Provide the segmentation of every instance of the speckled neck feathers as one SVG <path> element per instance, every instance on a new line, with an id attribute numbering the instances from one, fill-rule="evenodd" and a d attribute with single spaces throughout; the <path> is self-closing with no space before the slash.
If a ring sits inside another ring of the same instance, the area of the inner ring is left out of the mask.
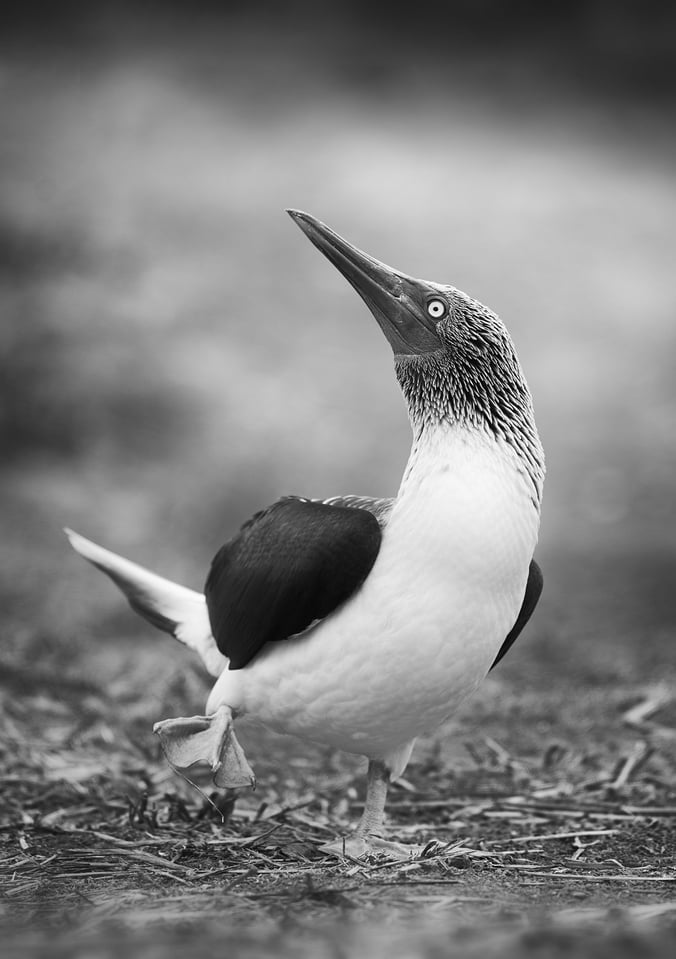
<path id="1" fill-rule="evenodd" d="M 397 377 L 407 403 L 415 440 L 420 441 L 428 431 L 442 424 L 480 430 L 510 445 L 517 454 L 533 486 L 535 500 L 539 506 L 545 474 L 544 454 L 535 423 L 531 396 L 508 332 L 498 317 L 485 307 L 454 290 L 456 304 L 449 318 L 439 325 L 438 331 L 443 344 L 442 349 L 421 356 L 396 356 L 395 363 Z"/>

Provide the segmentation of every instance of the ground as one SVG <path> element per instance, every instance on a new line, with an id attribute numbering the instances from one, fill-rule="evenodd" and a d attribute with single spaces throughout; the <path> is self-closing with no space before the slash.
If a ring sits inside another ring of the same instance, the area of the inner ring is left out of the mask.
<path id="1" fill-rule="evenodd" d="M 31 948 L 36 956 L 83 954 L 95 944 L 106 955 L 135 946 L 207 955 L 226 940 L 241 955 L 406 955 L 436 956 L 452 940 L 455 955 L 668 956 L 676 922 L 676 774 L 674 713 L 669 686 L 646 682 L 610 687 L 565 683 L 547 691 L 495 674 L 456 720 L 419 745 L 404 778 L 390 790 L 388 834 L 395 839 L 426 844 L 422 855 L 407 862 L 339 859 L 323 855 L 318 846 L 335 835 L 347 834 L 360 814 L 364 785 L 360 761 L 248 727 L 241 735 L 259 777 L 257 790 L 215 794 L 199 771 L 191 784 L 169 770 L 149 729 L 158 717 L 194 709 L 206 686 L 180 648 L 157 670 L 158 646 L 116 649 L 115 670 L 103 684 L 26 669 L 2 677 L 2 918 L 18 948 Z M 111 666 L 104 656 L 91 656 L 98 676 Z M 151 688 L 139 678 L 154 665 Z"/>

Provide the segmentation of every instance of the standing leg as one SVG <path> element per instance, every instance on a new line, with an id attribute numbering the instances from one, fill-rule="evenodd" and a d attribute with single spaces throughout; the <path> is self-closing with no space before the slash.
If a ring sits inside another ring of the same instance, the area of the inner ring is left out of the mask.
<path id="1" fill-rule="evenodd" d="M 390 773 L 382 760 L 369 760 L 367 779 L 367 790 L 364 810 L 356 831 L 356 836 L 367 840 L 374 834 L 379 834 L 383 824 L 387 792 L 390 781 Z"/>
<path id="2" fill-rule="evenodd" d="M 418 847 L 387 841 L 381 837 L 387 793 L 390 782 L 403 774 L 411 754 L 415 739 L 388 752 L 379 759 L 369 759 L 368 766 L 366 798 L 363 813 L 355 833 L 348 837 L 343 837 L 322 846 L 321 850 L 340 857 L 346 855 L 352 858 L 360 858 L 367 854 L 378 853 L 394 859 L 409 859 L 417 855 L 423 847 Z"/>
<path id="3" fill-rule="evenodd" d="M 393 859 L 408 860 L 418 855 L 423 847 L 412 846 L 385 840 L 381 836 L 387 792 L 393 774 L 400 775 L 404 768 L 414 744 L 410 742 L 384 759 L 370 759 L 368 766 L 366 799 L 363 813 L 355 833 L 348 837 L 340 838 L 321 847 L 322 851 L 341 857 L 346 855 L 357 860 L 368 854 L 376 853 Z"/>

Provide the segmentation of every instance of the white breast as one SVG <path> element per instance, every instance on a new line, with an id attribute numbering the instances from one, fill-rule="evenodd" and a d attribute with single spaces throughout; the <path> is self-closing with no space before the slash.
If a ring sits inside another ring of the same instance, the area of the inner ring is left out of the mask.
<path id="1" fill-rule="evenodd" d="M 438 428 L 412 454 L 374 566 L 362 588 L 334 614 L 299 637 L 270 645 L 245 669 L 221 674 L 206 704 L 208 713 L 224 703 L 274 728 L 375 758 L 433 728 L 449 716 L 476 687 L 485 675 L 518 614 L 537 537 L 539 517 L 530 486 L 511 447 L 476 431 Z"/>

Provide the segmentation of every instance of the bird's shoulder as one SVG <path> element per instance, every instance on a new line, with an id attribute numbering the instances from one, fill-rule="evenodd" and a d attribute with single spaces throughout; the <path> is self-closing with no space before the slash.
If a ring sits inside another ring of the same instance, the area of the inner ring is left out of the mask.
<path id="1" fill-rule="evenodd" d="M 230 661 L 230 669 L 246 666 L 266 643 L 289 638 L 331 613 L 354 593 L 367 577 L 377 557 L 381 540 L 381 526 L 375 514 L 368 509 L 288 495 L 253 515 L 214 557 L 205 587 L 207 607 L 215 641 L 219 649 Z"/>
<path id="2" fill-rule="evenodd" d="M 395 500 L 391 497 L 377 497 L 349 494 L 331 497 L 317 502 L 321 502 L 328 505 L 346 507 L 352 509 L 366 510 L 374 515 L 382 530 L 387 525 Z"/>

